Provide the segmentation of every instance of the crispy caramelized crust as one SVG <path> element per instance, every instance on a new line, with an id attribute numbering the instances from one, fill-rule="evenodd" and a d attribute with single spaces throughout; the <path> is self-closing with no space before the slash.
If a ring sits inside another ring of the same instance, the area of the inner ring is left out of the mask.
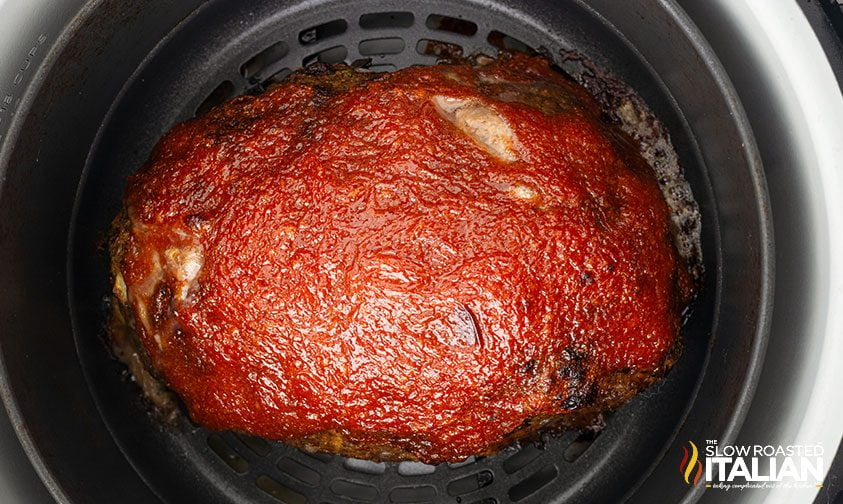
<path id="1" fill-rule="evenodd" d="M 553 426 L 580 425 L 598 413 L 618 406 L 663 375 L 677 355 L 681 314 L 691 295 L 692 281 L 673 244 L 669 210 L 649 167 L 626 134 L 600 120 L 600 109 L 584 90 L 551 69 L 544 59 L 517 55 L 480 65 L 461 63 L 375 74 L 338 66 L 299 72 L 262 95 L 238 97 L 199 118 L 178 125 L 162 139 L 145 166 L 129 181 L 123 213 L 116 219 L 111 247 L 117 325 L 129 330 L 135 367 L 149 370 L 178 395 L 195 421 L 213 429 L 235 429 L 316 451 L 329 451 L 359 458 L 443 462 L 491 452 Z"/>

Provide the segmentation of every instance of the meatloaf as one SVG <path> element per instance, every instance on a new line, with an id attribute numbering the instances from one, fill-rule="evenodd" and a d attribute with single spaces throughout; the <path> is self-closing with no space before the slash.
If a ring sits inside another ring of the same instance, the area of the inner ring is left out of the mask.
<path id="1" fill-rule="evenodd" d="M 693 281 L 674 244 L 670 211 L 652 171 L 629 136 L 605 120 L 594 98 L 540 57 L 509 55 L 380 73 L 322 64 L 298 72 L 258 96 L 240 96 L 174 128 L 159 141 L 147 163 L 130 179 L 110 243 L 116 325 L 128 330 L 115 336 L 135 374 L 176 394 L 194 421 L 211 429 L 231 429 L 317 451 L 378 460 L 414 460 L 435 463 L 488 454 L 550 428 L 582 424 L 597 413 L 615 408 L 664 375 L 677 356 L 682 313 L 692 295 Z"/>

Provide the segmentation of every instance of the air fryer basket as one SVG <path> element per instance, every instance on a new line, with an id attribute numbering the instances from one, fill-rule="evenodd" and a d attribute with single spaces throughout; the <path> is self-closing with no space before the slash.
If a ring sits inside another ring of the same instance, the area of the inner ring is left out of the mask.
<path id="1" fill-rule="evenodd" d="M 150 0 L 130 4 L 114 1 L 94 2 L 76 18 L 53 54 L 11 151 L 0 206 L 2 302 L 14 307 L 15 316 L 3 316 L 4 393 L 40 472 L 58 498 L 70 502 L 255 502 L 296 504 L 334 502 L 546 502 L 677 501 L 700 493 L 675 475 L 682 444 L 688 440 L 731 439 L 742 420 L 762 355 L 770 300 L 772 246 L 765 185 L 744 115 L 718 65 L 684 13 L 670 2 L 516 0 L 410 1 L 391 0 L 207 1 Z M 575 49 L 634 88 L 666 126 L 702 210 L 705 285 L 684 332 L 685 353 L 667 378 L 609 417 L 602 431 L 573 432 L 459 464 L 378 463 L 303 453 L 280 444 L 230 433 L 212 433 L 182 418 L 176 427 L 163 427 L 104 344 L 105 300 L 109 291 L 104 235 L 119 206 L 127 176 L 145 160 L 156 140 L 170 127 L 237 93 L 256 92 L 307 62 L 371 59 L 371 68 L 383 70 L 436 62 L 430 41 L 444 42 L 469 53 L 536 48 L 558 58 L 561 52 Z"/>

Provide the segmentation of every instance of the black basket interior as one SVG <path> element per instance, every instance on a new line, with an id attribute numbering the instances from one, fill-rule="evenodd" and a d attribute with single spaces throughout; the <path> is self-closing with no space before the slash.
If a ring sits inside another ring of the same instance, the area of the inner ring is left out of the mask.
<path id="1" fill-rule="evenodd" d="M 605 428 L 553 435 L 541 443 L 512 447 L 493 457 L 472 458 L 457 464 L 381 463 L 324 455 L 309 455 L 282 444 L 229 432 L 213 433 L 182 419 L 176 427 L 161 426 L 120 364 L 110 358 L 104 341 L 104 301 L 108 294 L 108 260 L 100 244 L 119 206 L 126 178 L 145 160 L 157 139 L 176 122 L 192 117 L 233 96 L 244 93 L 256 93 L 285 78 L 293 70 L 316 61 L 356 63 L 374 71 L 387 71 L 418 64 L 433 64 L 443 54 L 497 53 L 500 49 L 542 52 L 556 58 L 563 49 L 606 55 L 596 60 L 634 87 L 669 128 L 688 177 L 704 208 L 703 225 L 706 230 L 705 199 L 710 197 L 691 134 L 666 89 L 624 40 L 577 2 L 530 2 L 530 14 L 521 10 L 522 3 L 369 1 L 243 2 L 211 1 L 180 23 L 142 64 L 114 103 L 90 155 L 74 218 L 72 271 L 73 313 L 77 350 L 100 413 L 123 452 L 150 487 L 166 502 L 255 502 L 268 503 L 389 502 L 526 503 L 576 501 L 609 502 L 622 500 L 663 454 L 692 399 L 705 360 L 715 302 L 713 292 L 704 290 L 684 331 L 685 352 L 666 380 L 646 391 L 616 413 L 606 416 Z M 703 248 L 704 257 L 713 261 L 717 254 Z M 707 271 L 716 271 L 716 263 L 708 263 Z"/>

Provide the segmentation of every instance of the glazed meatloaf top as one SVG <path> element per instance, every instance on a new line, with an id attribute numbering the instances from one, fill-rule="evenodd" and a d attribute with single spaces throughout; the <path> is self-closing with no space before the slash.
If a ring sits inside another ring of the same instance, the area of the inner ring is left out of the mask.
<path id="1" fill-rule="evenodd" d="M 692 295 L 692 280 L 674 245 L 669 208 L 635 141 L 601 118 L 600 108 L 584 89 L 552 68 L 544 58 L 515 55 L 377 74 L 342 66 L 320 66 L 299 72 L 259 96 L 241 96 L 172 129 L 158 144 L 147 163 L 130 180 L 111 244 L 117 320 L 132 331 L 133 358 L 179 396 L 193 420 L 212 429 L 233 429 L 311 449 L 373 459 L 443 462 L 491 452 L 552 426 L 576 425 L 598 412 L 616 407 L 662 376 L 675 359 L 683 310 Z"/>

